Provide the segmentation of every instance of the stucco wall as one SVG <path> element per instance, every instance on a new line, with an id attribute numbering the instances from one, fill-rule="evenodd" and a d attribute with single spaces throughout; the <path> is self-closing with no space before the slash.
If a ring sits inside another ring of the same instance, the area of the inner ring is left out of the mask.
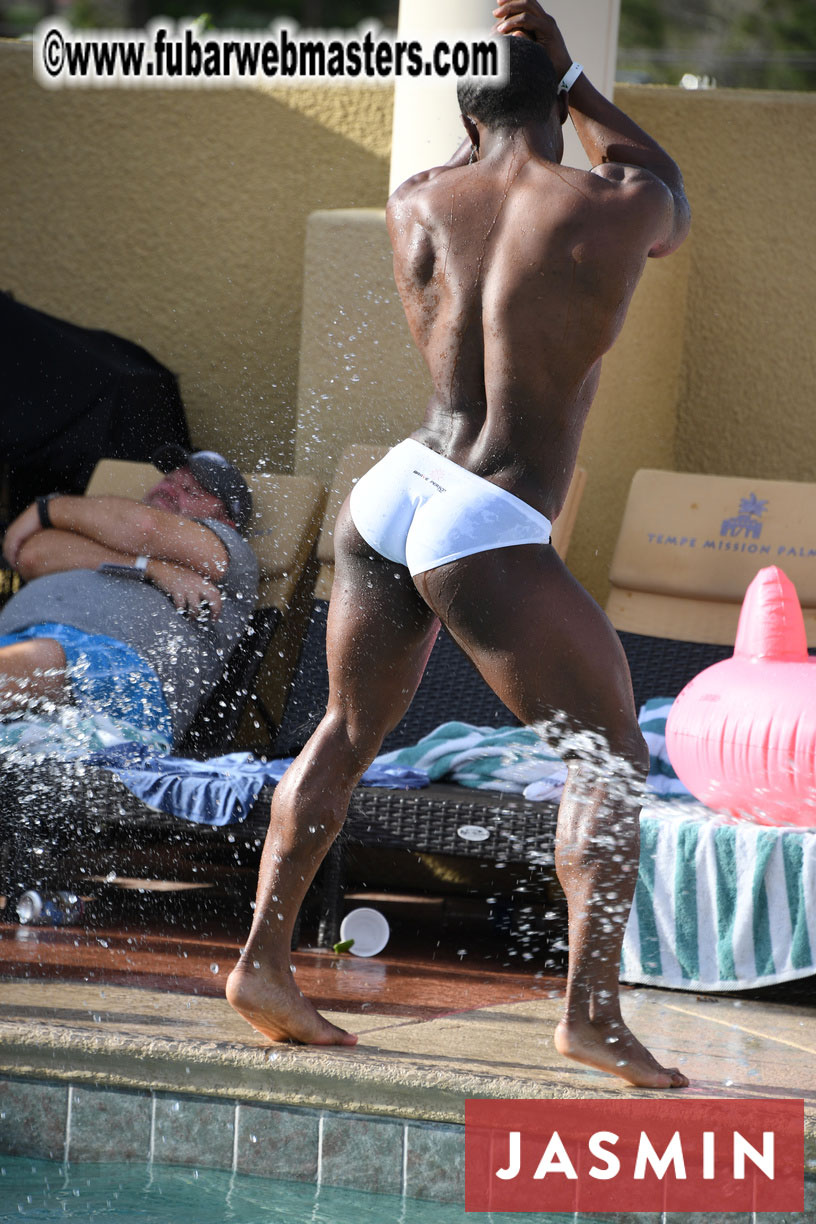
<path id="1" fill-rule="evenodd" d="M 144 345 L 179 375 L 194 440 L 232 451 L 250 468 L 263 458 L 276 468 L 292 465 L 305 221 L 314 209 L 383 204 L 387 187 L 391 115 L 391 91 L 378 88 L 208 91 L 44 90 L 32 81 L 30 46 L 0 43 L 0 153 L 4 182 L 0 211 L 1 288 L 11 290 L 22 301 L 80 324 L 114 330 Z"/>
<path id="2" fill-rule="evenodd" d="M 694 215 L 681 393 L 678 409 L 676 465 L 679 470 L 797 480 L 816 480 L 816 431 L 813 426 L 814 386 L 816 382 L 816 250 L 816 95 L 722 90 L 694 92 L 646 87 L 618 86 L 615 99 L 640 122 L 656 131 L 683 168 Z"/>

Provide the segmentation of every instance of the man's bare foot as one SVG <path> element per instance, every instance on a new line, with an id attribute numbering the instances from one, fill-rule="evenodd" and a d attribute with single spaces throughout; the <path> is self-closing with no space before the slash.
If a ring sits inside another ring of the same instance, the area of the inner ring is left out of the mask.
<path id="1" fill-rule="evenodd" d="M 633 1086 L 651 1088 L 680 1088 L 688 1086 L 689 1080 L 676 1068 L 663 1068 L 622 1022 L 580 1022 L 562 1019 L 556 1027 L 554 1038 L 555 1049 L 564 1056 L 595 1068 L 621 1077 Z"/>
<path id="2" fill-rule="evenodd" d="M 273 976 L 239 963 L 228 977 L 226 988 L 226 1000 L 255 1030 L 271 1041 L 294 1041 L 306 1044 L 327 1045 L 355 1045 L 358 1037 L 326 1021 L 299 990 L 291 973 Z"/>

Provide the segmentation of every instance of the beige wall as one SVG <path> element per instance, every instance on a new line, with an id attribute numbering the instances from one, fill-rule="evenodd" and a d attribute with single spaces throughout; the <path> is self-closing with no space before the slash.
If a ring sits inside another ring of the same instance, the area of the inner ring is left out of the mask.
<path id="1" fill-rule="evenodd" d="M 264 457 L 277 469 L 291 465 L 302 290 L 302 261 L 306 218 L 313 209 L 382 204 L 387 189 L 392 93 L 375 88 L 250 91 L 44 90 L 32 81 L 31 47 L 0 43 L 0 156 L 4 183 L 0 207 L 1 289 L 11 289 L 20 300 L 83 325 L 108 328 L 141 343 L 178 374 L 195 441 L 229 449 L 251 468 Z"/>
<path id="2" fill-rule="evenodd" d="M 684 170 L 694 214 L 682 392 L 678 408 L 677 466 L 680 470 L 798 480 L 816 480 L 816 429 L 812 426 L 816 372 L 816 94 L 764 93 L 749 91 L 687 91 L 647 87 L 618 87 L 615 99 L 639 121 L 655 130 Z"/>

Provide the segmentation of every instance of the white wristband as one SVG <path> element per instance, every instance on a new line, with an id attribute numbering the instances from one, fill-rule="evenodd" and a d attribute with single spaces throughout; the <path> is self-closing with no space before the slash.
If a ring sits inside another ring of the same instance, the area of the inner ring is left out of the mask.
<path id="1" fill-rule="evenodd" d="M 584 71 L 583 65 L 576 61 L 574 61 L 563 77 L 558 86 L 557 90 L 558 94 L 569 91 L 577 79 Z"/>
<path id="2" fill-rule="evenodd" d="M 135 560 L 133 569 L 139 570 L 142 580 L 146 579 L 146 572 L 149 561 L 148 557 L 144 555 L 139 555 Z"/>

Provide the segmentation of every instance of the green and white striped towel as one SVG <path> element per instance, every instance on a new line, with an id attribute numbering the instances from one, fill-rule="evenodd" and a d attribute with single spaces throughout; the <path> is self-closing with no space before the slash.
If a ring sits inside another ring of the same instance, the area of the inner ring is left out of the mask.
<path id="1" fill-rule="evenodd" d="M 739 990 L 784 982 L 816 973 L 816 829 L 765 827 L 746 822 L 728 823 L 714 816 L 691 818 L 687 805 L 673 815 L 667 802 L 657 812 L 645 807 L 641 817 L 641 844 L 639 878 L 623 946 L 621 981 L 696 990 Z"/>
<path id="2" fill-rule="evenodd" d="M 730 823 L 697 803 L 675 775 L 665 750 L 665 725 L 672 699 L 657 698 L 646 703 L 640 712 L 640 726 L 650 750 L 650 770 L 646 785 L 656 798 L 642 810 L 639 878 L 623 948 L 622 981 L 698 990 L 736 990 L 782 982 L 816 973 L 816 830 L 763 827 L 746 822 Z M 480 728 L 461 723 L 445 723 L 415 746 L 383 755 L 377 760 L 425 769 L 433 780 L 447 779 L 469 787 L 519 792 L 532 799 L 559 799 L 565 774 L 562 764 L 544 746 L 537 734 L 529 728 Z"/>
<path id="3" fill-rule="evenodd" d="M 717 816 L 694 800 L 675 776 L 665 749 L 665 726 L 672 700 L 654 698 L 641 709 L 639 722 L 650 749 L 649 790 L 668 800 L 647 805 L 642 811 L 639 877 L 623 947 L 621 978 L 626 982 L 702 990 L 738 990 L 775 984 L 816 973 L 816 830 L 767 827 Z"/>
<path id="4" fill-rule="evenodd" d="M 521 794 L 531 801 L 560 800 L 567 772 L 561 760 L 546 747 L 539 734 L 530 727 L 479 727 L 459 722 L 446 722 L 415 744 L 377 757 L 377 764 L 395 764 L 424 770 L 432 781 L 443 780 L 472 788 L 508 791 Z M 646 787 L 656 795 L 693 799 L 672 770 L 665 751 L 665 725 L 672 699 L 659 698 L 647 702 L 641 710 L 640 725 L 650 750 L 650 769 Z"/>
<path id="5" fill-rule="evenodd" d="M 471 788 L 497 790 L 516 793 L 538 800 L 560 798 L 566 776 L 564 763 L 545 747 L 539 735 L 530 727 L 480 727 L 453 721 L 441 725 L 414 745 L 382 754 L 374 763 L 384 765 L 394 764 L 424 770 L 432 781 L 443 780 Z"/>

